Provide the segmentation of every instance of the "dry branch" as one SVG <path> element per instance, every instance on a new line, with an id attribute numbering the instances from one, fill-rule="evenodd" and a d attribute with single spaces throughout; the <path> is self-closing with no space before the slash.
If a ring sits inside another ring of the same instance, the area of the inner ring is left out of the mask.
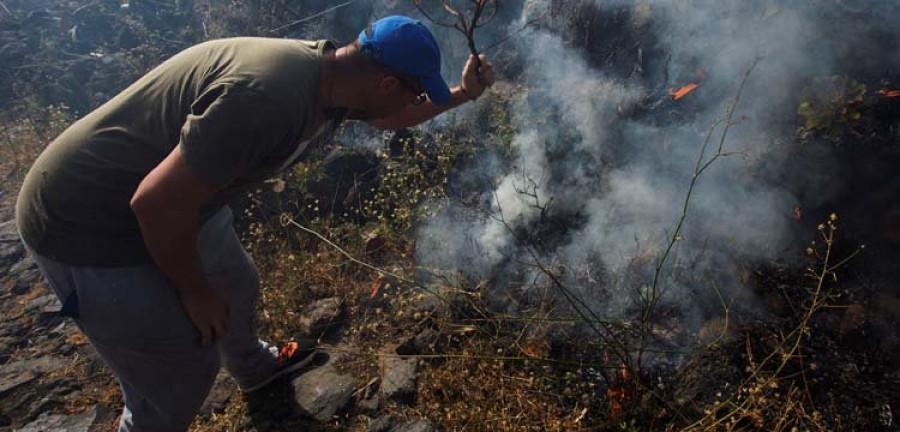
<path id="1" fill-rule="evenodd" d="M 412 0 L 413 5 L 430 21 L 435 24 L 445 27 L 454 28 L 461 32 L 467 38 L 467 45 L 471 54 L 475 57 L 476 65 L 476 70 L 481 67 L 481 63 L 475 41 L 475 32 L 476 28 L 482 27 L 492 21 L 496 16 L 499 9 L 499 0 L 469 0 L 471 7 L 471 15 L 467 15 L 461 12 L 456 8 L 449 4 L 448 0 L 441 0 L 441 4 L 444 10 L 450 15 L 454 17 L 454 21 L 450 22 L 441 21 L 427 11 L 422 5 L 422 0 Z M 484 14 L 488 11 L 488 15 Z"/>

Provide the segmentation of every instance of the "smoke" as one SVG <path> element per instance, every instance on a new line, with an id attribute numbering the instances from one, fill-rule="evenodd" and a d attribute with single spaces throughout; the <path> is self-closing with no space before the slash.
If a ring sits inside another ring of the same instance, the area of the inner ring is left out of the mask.
<path id="1" fill-rule="evenodd" d="M 496 297 L 543 277 L 531 263 L 536 257 L 603 317 L 625 319 L 640 307 L 640 296 L 652 281 L 654 268 L 677 226 L 705 140 L 709 141 L 700 166 L 714 156 L 721 139 L 724 153 L 697 178 L 682 231 L 664 270 L 662 305 L 678 312 L 689 331 L 722 311 L 712 284 L 720 290 L 730 307 L 756 313 L 760 309 L 742 273 L 757 263 L 797 254 L 805 245 L 790 214 L 797 204 L 817 205 L 833 194 L 833 155 L 820 152 L 800 166 L 788 164 L 796 130 L 799 95 L 812 78 L 863 71 L 879 75 L 900 64 L 900 58 L 871 60 L 876 42 L 897 48 L 899 7 L 888 2 L 863 1 L 825 2 L 820 1 L 620 0 L 505 2 L 496 21 L 478 32 L 480 46 L 489 46 L 552 8 L 544 21 L 513 37 L 505 46 L 488 53 L 517 85 L 506 106 L 516 131 L 510 154 L 486 154 L 453 181 L 456 189 L 479 195 L 479 199 L 444 203 L 442 213 L 418 228 L 416 253 L 420 265 L 473 279 L 492 279 Z M 442 45 L 445 79 L 456 84 L 467 53 L 462 36 L 452 29 L 430 25 Z M 725 116 L 750 65 L 754 64 L 726 137 L 722 139 Z M 419 16 L 411 6 L 403 2 L 373 7 L 372 19 L 394 13 Z M 672 101 L 666 92 L 692 82 L 700 87 L 682 100 Z M 475 107 L 462 107 L 461 115 L 476 116 Z M 425 129 L 444 127 L 440 118 Z M 864 52 L 865 61 L 855 61 Z"/>
<path id="2" fill-rule="evenodd" d="M 629 47 L 639 60 L 638 51 L 664 53 L 665 58 L 643 59 L 645 71 L 654 67 L 661 73 L 643 77 L 615 75 L 586 57 L 590 47 L 580 47 L 565 38 L 575 29 L 532 29 L 513 40 L 525 66 L 520 79 L 527 89 L 509 104 L 518 133 L 512 142 L 516 155 L 512 163 L 480 166 L 471 170 L 496 179 L 481 201 L 488 204 L 479 209 L 465 209 L 453 202 L 440 216 L 419 229 L 417 256 L 422 265 L 460 271 L 474 278 L 503 273 L 527 258 L 525 238 L 542 224 L 569 224 L 565 229 L 554 231 L 562 240 L 540 249 L 540 259 L 565 264 L 561 277 L 599 313 L 620 318 L 637 307 L 637 285 L 648 285 L 651 271 L 678 222 L 704 140 L 712 125 L 718 122 L 703 161 L 715 154 L 724 127 L 721 123 L 745 72 L 755 63 L 725 142 L 724 152 L 733 153 L 714 162 L 698 179 L 672 263 L 687 267 L 696 276 L 689 284 L 672 276 L 666 280 L 665 303 L 682 311 L 686 320 L 701 324 L 700 311 L 714 293 L 709 281 L 719 281 L 730 302 L 754 303 L 737 272 L 742 267 L 798 250 L 791 213 L 798 192 L 823 187 L 822 175 L 794 179 L 795 184 L 781 184 L 794 125 L 799 86 L 811 78 L 840 72 L 823 33 L 819 14 L 795 2 L 706 1 L 596 1 L 600 13 L 625 10 L 632 18 L 630 31 L 653 32 L 657 47 Z M 659 91 L 697 81 L 701 87 L 678 105 Z M 510 23 L 508 29 L 516 29 L 548 4 L 544 2 L 526 2 L 519 21 Z M 595 284 L 585 284 L 577 269 L 602 269 L 606 277 Z M 643 254 L 645 258 L 636 278 L 628 278 Z M 642 109 L 643 115 L 628 115 Z"/>

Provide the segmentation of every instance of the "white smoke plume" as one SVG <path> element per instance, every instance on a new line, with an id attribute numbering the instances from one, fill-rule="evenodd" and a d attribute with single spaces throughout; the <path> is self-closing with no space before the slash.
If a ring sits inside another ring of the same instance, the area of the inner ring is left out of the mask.
<path id="1" fill-rule="evenodd" d="M 694 1 L 596 1 L 601 11 L 627 8 L 640 31 L 653 32 L 668 60 L 654 59 L 665 71 L 664 88 L 675 88 L 696 80 L 701 87 L 682 101 L 672 102 L 660 95 L 657 83 L 611 74 L 584 59 L 584 53 L 565 38 L 566 30 L 555 32 L 538 28 L 522 33 L 514 41 L 526 64 L 521 78 L 528 92 L 517 96 L 511 107 L 518 133 L 512 142 L 517 156 L 513 165 L 494 173 L 498 165 L 476 168 L 498 179 L 484 197 L 484 213 L 450 204 L 444 214 L 420 228 L 418 258 L 423 265 L 462 271 L 476 277 L 485 277 L 523 256 L 522 246 L 497 218 L 516 228 L 540 223 L 541 203 L 552 202 L 549 212 L 577 215 L 579 220 L 550 251 L 542 251 L 542 260 L 561 262 L 569 269 L 602 266 L 608 277 L 594 286 L 579 286 L 572 273 L 562 275 L 596 311 L 615 318 L 634 306 L 636 287 L 620 284 L 637 254 L 649 253 L 653 266 L 679 218 L 704 137 L 714 122 L 722 120 L 745 71 L 758 59 L 736 112 L 741 121 L 731 127 L 724 150 L 738 153 L 719 160 L 702 175 L 695 188 L 682 238 L 677 245 L 679 261 L 692 264 L 691 271 L 726 282 L 723 288 L 731 301 L 753 302 L 736 271 L 744 263 L 777 257 L 801 246 L 792 236 L 791 208 L 799 202 L 791 191 L 822 186 L 817 180 L 804 180 L 807 184 L 779 184 L 791 138 L 797 106 L 797 87 L 812 77 L 841 73 L 823 38 L 822 16 L 808 13 L 813 6 L 792 2 Z M 664 301 L 690 314 L 713 292 L 707 281 L 698 286 L 669 280 Z M 521 20 L 530 19 L 549 2 L 526 2 Z M 660 100 L 671 107 L 648 109 L 646 105 Z M 714 154 L 719 136 L 716 132 L 706 158 Z M 647 115 L 626 115 L 636 109 L 649 110 Z M 689 102 L 690 111 L 675 106 Z M 521 21 L 509 24 L 510 30 L 522 25 Z"/>
<path id="2" fill-rule="evenodd" d="M 518 63 L 505 69 L 521 90 L 512 93 L 507 106 L 516 132 L 512 145 L 513 154 L 483 154 L 475 165 L 456 177 L 457 189 L 480 195 L 479 199 L 451 200 L 437 217 L 418 228 L 416 254 L 422 266 L 475 279 L 492 279 L 499 294 L 541 276 L 529 263 L 533 252 L 602 317 L 623 318 L 639 307 L 638 296 L 652 278 L 652 271 L 679 219 L 704 138 L 713 124 L 723 120 L 747 68 L 754 64 L 724 147 L 732 155 L 719 159 L 697 180 L 685 225 L 666 274 L 663 304 L 678 311 L 690 330 L 720 312 L 710 285 L 715 282 L 731 307 L 755 309 L 754 296 L 741 272 L 759 262 L 797 254 L 805 245 L 790 214 L 802 199 L 811 207 L 827 199 L 833 188 L 833 155 L 821 153 L 799 165 L 788 165 L 789 147 L 795 144 L 798 96 L 812 78 L 872 69 L 872 64 L 900 67 L 897 53 L 879 55 L 873 41 L 885 35 L 897 41 L 900 6 L 885 1 L 689 0 L 502 0 L 499 19 L 478 32 L 480 47 L 489 46 L 549 10 L 543 21 L 510 39 L 501 49 L 487 52 Z M 461 35 L 454 30 L 430 25 L 442 45 L 445 79 L 455 85 L 468 52 Z M 407 1 L 371 5 L 371 20 L 393 13 L 419 16 Z M 700 87 L 680 101 L 673 101 L 666 92 L 694 81 Z M 720 123 L 706 152 L 706 160 L 715 152 L 722 129 Z M 853 22 L 868 22 L 868 29 L 843 24 L 841 16 L 855 13 Z M 578 21 L 580 10 L 595 13 L 595 19 Z M 473 105 L 455 111 L 464 116 L 477 113 Z M 426 129 L 444 127 L 447 117 L 426 125 Z M 846 60 L 858 57 L 867 62 L 856 69 Z M 689 273 L 673 275 L 674 263 Z"/>

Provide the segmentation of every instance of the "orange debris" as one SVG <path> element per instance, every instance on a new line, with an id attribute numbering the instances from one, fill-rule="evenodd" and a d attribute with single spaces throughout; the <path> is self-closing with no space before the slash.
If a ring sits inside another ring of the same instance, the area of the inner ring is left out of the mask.
<path id="1" fill-rule="evenodd" d="M 277 361 L 278 365 L 282 365 L 291 358 L 299 347 L 299 343 L 292 341 L 281 347 L 278 354 Z"/>
<path id="2" fill-rule="evenodd" d="M 679 100 L 691 92 L 699 88 L 699 85 L 695 83 L 690 83 L 677 90 L 671 89 L 669 91 L 670 96 L 675 100 Z"/>
<path id="3" fill-rule="evenodd" d="M 379 291 L 381 287 L 382 282 L 382 278 L 379 276 L 374 280 L 372 285 L 371 290 L 370 300 L 374 300 L 376 298 Z"/>
<path id="4" fill-rule="evenodd" d="M 900 90 L 880 90 L 876 92 L 877 94 L 886 97 L 900 97 Z"/>

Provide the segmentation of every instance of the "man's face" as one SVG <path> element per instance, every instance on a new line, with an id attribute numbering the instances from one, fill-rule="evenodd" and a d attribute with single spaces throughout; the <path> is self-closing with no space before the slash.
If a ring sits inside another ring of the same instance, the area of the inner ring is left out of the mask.
<path id="1" fill-rule="evenodd" d="M 361 113 L 350 113 L 354 118 L 366 120 L 379 119 L 389 117 L 398 113 L 409 106 L 421 104 L 427 99 L 417 79 L 385 73 L 380 73 L 371 77 L 370 85 L 367 89 L 365 101 L 366 107 Z"/>

